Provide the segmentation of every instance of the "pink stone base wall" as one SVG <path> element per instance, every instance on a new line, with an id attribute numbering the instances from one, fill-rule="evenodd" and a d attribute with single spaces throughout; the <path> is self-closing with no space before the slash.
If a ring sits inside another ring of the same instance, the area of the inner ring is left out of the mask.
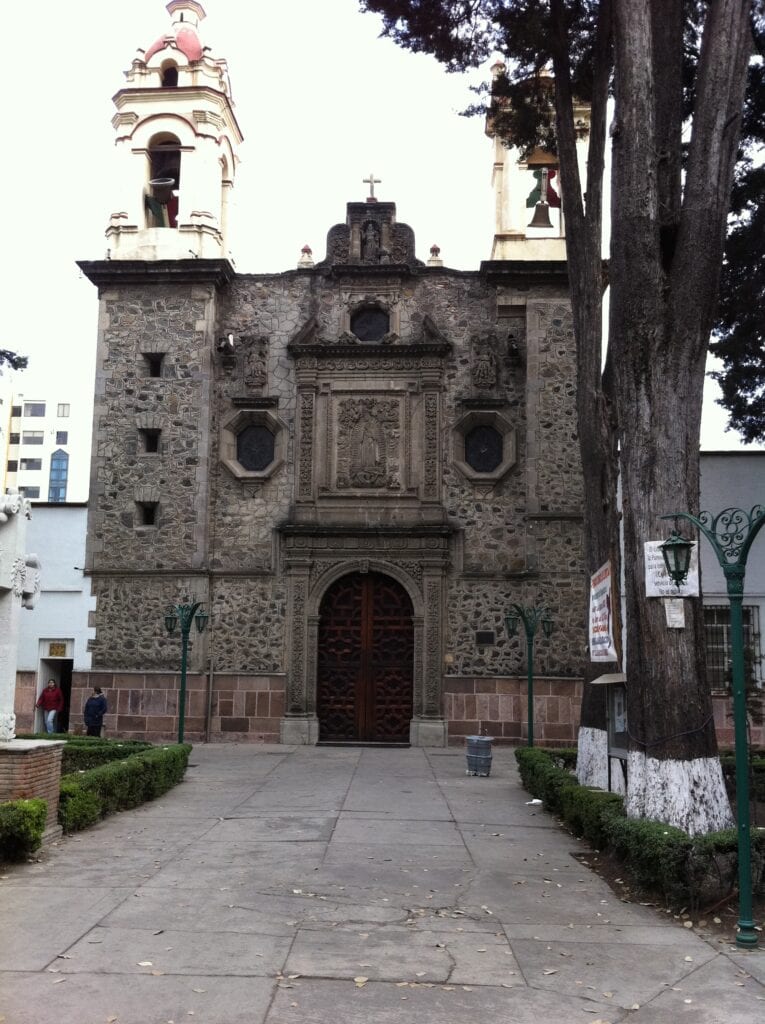
<path id="1" fill-rule="evenodd" d="M 448 720 L 449 744 L 462 744 L 465 735 L 492 735 L 497 743 L 521 744 L 528 740 L 526 678 L 491 678 L 447 677 L 444 681 L 444 716 Z M 536 744 L 555 747 L 576 745 L 582 694 L 582 680 L 538 677 L 534 681 L 534 739 Z M 731 714 L 732 700 L 726 693 L 714 693 L 713 706 L 718 745 L 726 749 L 733 748 L 734 732 Z M 765 747 L 765 726 L 752 726 L 751 741 L 753 746 Z"/>
<path id="2" fill-rule="evenodd" d="M 498 744 L 521 744 L 528 740 L 526 679 L 502 677 L 494 678 L 446 677 L 444 681 L 444 715 L 448 722 L 449 744 L 462 744 L 466 735 L 492 735 Z M 537 677 L 534 681 L 534 740 L 536 744 L 546 746 L 569 746 L 576 743 L 583 683 L 578 679 Z"/>
<path id="3" fill-rule="evenodd" d="M 81 710 L 94 685 L 102 686 L 109 708 L 103 735 L 125 739 L 174 740 L 177 736 L 179 675 L 156 673 L 93 673 L 75 673 L 72 682 L 70 733 L 85 733 Z M 492 735 L 497 743 L 522 744 L 528 740 L 526 678 L 481 678 L 452 676 L 444 678 L 443 712 L 448 724 L 449 744 L 462 744 L 466 735 Z M 285 708 L 285 675 L 218 675 L 213 679 L 210 737 L 215 741 L 279 743 L 279 725 Z M 534 739 L 539 746 L 570 746 L 576 743 L 583 683 L 578 678 L 535 678 Z M 206 675 L 188 674 L 185 735 L 192 743 L 204 740 L 208 680 Z M 16 703 L 17 733 L 29 732 L 33 729 L 36 674 L 25 672 L 17 675 Z M 733 724 L 730 716 L 731 700 L 726 694 L 713 694 L 714 716 L 719 745 L 725 749 L 733 747 Z M 753 726 L 752 744 L 765 747 L 765 727 Z"/>
<path id="4" fill-rule="evenodd" d="M 160 673 L 119 673 L 93 672 L 73 674 L 70 708 L 70 734 L 85 734 L 82 709 L 94 686 L 100 686 L 107 699 L 109 713 L 105 716 L 103 735 L 125 739 L 144 739 L 157 742 L 177 739 L 178 729 L 178 700 L 180 685 L 180 675 Z M 214 677 L 211 707 L 211 740 L 279 743 L 279 723 L 284 714 L 285 680 L 283 675 L 259 676 L 221 674 Z M 188 674 L 184 736 L 191 742 L 203 742 L 208 702 L 208 679 L 206 675 Z M 32 731 L 34 718 L 35 682 L 34 673 L 20 673 L 17 682 L 16 699 L 17 733 Z"/>

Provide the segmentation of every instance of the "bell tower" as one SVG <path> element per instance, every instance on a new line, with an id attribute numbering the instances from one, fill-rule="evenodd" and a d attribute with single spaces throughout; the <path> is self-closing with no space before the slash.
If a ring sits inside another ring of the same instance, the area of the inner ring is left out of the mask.
<path id="1" fill-rule="evenodd" d="M 116 112 L 112 121 L 115 130 L 118 168 L 115 184 L 115 205 L 106 232 L 110 259 L 153 260 L 190 258 L 221 259 L 228 258 L 227 231 L 228 200 L 234 181 L 237 160 L 236 149 L 243 139 L 234 112 L 226 61 L 212 56 L 200 38 L 199 27 L 206 14 L 198 0 L 171 0 L 167 5 L 171 25 L 147 50 L 140 50 L 126 74 L 127 83 L 114 97 Z"/>
<path id="2" fill-rule="evenodd" d="M 529 152 L 505 142 L 497 135 L 490 117 L 487 122 L 486 132 L 494 141 L 494 157 L 492 179 L 495 195 L 495 229 L 491 260 L 565 260 L 565 227 L 562 210 L 561 189 L 565 184 L 560 181 L 558 159 L 556 155 L 538 147 Z M 586 181 L 586 156 L 589 127 L 589 106 L 576 103 L 574 112 L 577 137 L 577 153 L 581 182 Z M 554 81 L 550 74 L 542 72 L 541 81 L 542 88 L 554 89 Z M 491 69 L 495 79 L 505 72 L 505 65 L 498 61 Z"/>

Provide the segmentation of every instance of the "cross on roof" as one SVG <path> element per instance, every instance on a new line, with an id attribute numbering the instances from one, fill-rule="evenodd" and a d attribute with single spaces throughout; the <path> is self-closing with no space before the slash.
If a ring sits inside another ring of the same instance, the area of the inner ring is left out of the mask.
<path id="1" fill-rule="evenodd" d="M 364 183 L 369 184 L 370 188 L 370 194 L 367 198 L 367 202 L 377 202 L 376 198 L 374 194 L 374 185 L 381 183 L 381 179 L 374 178 L 374 173 L 370 172 L 369 178 L 362 179 Z"/>

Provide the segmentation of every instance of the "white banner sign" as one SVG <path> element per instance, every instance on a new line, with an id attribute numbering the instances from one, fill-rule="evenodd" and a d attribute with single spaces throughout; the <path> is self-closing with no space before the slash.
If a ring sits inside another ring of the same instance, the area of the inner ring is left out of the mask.
<path id="1" fill-rule="evenodd" d="M 591 577 L 589 629 L 590 660 L 594 662 L 612 662 L 617 660 L 617 656 L 614 638 L 614 619 L 612 605 L 612 584 L 611 565 L 608 561 Z"/>
<path id="2" fill-rule="evenodd" d="M 662 541 L 648 541 L 644 545 L 646 597 L 676 598 L 699 596 L 698 543 L 693 541 L 688 578 L 685 583 L 678 588 L 668 575 L 661 549 Z"/>

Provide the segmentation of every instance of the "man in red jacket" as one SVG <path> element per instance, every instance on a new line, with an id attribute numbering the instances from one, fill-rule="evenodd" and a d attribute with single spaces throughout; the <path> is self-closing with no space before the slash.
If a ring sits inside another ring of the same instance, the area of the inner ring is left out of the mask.
<path id="1" fill-rule="evenodd" d="M 55 733 L 56 728 L 57 713 L 64 710 L 64 695 L 54 679 L 50 679 L 37 701 L 36 707 L 42 709 L 45 725 L 46 732 L 50 734 Z"/>

